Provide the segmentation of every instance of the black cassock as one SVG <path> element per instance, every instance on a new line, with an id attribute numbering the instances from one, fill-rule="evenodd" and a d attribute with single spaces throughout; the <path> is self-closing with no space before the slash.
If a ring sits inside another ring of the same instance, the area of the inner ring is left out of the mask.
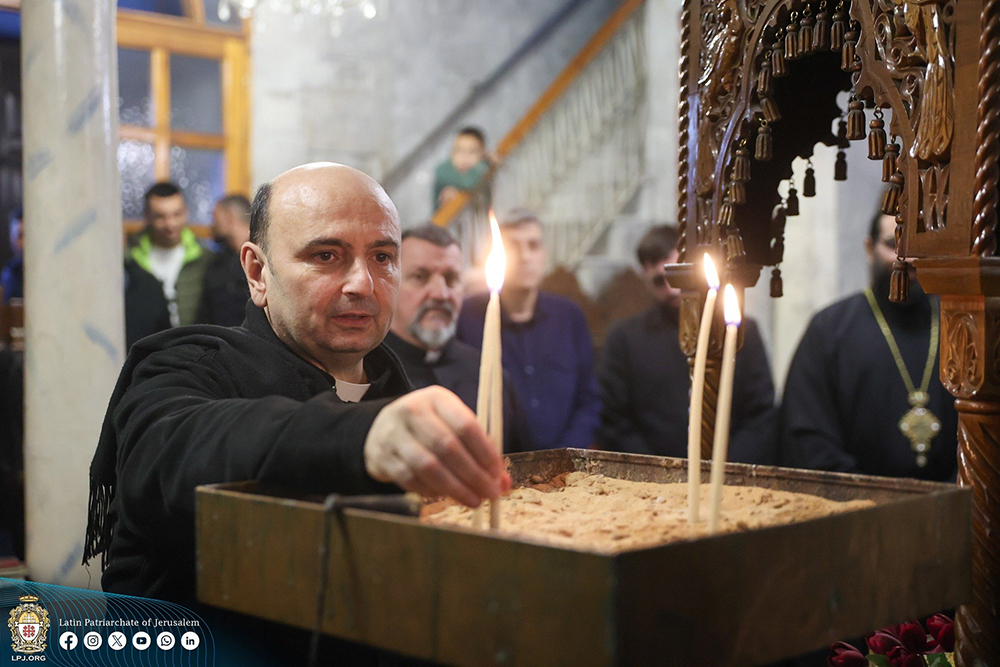
<path id="1" fill-rule="evenodd" d="M 657 305 L 642 313 L 623 320 L 612 329 L 605 342 L 599 375 L 603 405 L 601 426 L 598 431 L 598 443 L 602 449 L 632 453 L 686 457 L 690 392 L 689 363 L 679 344 L 679 312 L 677 308 Z M 743 463 L 774 464 L 776 455 L 774 388 L 764 346 L 755 323 L 748 318 L 745 322 L 744 343 L 736 357 L 729 460 Z"/>
<path id="2" fill-rule="evenodd" d="M 428 358 L 428 352 L 405 341 L 390 331 L 384 342 L 398 356 L 409 379 L 415 388 L 422 388 L 433 385 L 440 385 L 452 391 L 471 409 L 475 412 L 478 393 L 479 371 L 481 355 L 479 350 L 457 339 L 450 340 L 435 358 Z M 524 416 L 521 410 L 513 383 L 504 372 L 503 412 L 504 416 L 504 451 L 508 453 L 529 451 L 533 449 Z"/>
<path id="3" fill-rule="evenodd" d="M 919 468 L 909 440 L 903 436 L 897 424 L 909 410 L 908 391 L 864 293 L 859 293 L 837 302 L 814 316 L 793 358 L 786 383 L 781 415 L 782 430 L 781 463 L 793 467 L 950 481 L 956 475 L 957 417 L 952 396 L 941 386 L 938 361 L 934 366 L 928 391 L 930 398 L 927 408 L 941 421 L 941 432 L 933 439 L 926 468 Z M 888 279 L 874 284 L 873 290 L 915 386 L 919 388 L 928 356 L 930 340 L 931 298 L 912 285 L 910 301 L 897 305 L 888 301 Z"/>

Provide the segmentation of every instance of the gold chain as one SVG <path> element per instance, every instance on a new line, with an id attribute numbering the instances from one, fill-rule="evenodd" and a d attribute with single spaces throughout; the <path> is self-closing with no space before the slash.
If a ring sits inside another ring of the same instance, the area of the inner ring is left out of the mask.
<path id="1" fill-rule="evenodd" d="M 914 394 L 917 390 L 914 385 L 892 333 L 870 286 L 865 291 L 865 295 L 880 328 L 886 340 L 909 395 Z M 939 319 L 937 303 L 931 299 L 931 331 L 929 351 L 919 392 L 926 394 L 928 390 L 939 343 Z"/>

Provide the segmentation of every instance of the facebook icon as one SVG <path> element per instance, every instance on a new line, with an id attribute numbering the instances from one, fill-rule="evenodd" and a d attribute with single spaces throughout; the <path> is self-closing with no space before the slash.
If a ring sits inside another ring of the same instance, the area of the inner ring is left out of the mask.
<path id="1" fill-rule="evenodd" d="M 78 640 L 77 635 L 73 632 L 65 632 L 60 635 L 59 644 L 64 650 L 74 650 L 78 644 Z"/>

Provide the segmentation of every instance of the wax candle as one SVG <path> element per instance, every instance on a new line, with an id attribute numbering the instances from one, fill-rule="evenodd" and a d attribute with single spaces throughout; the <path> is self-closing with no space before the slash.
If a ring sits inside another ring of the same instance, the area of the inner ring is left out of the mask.
<path id="1" fill-rule="evenodd" d="M 485 274 L 490 293 L 485 319 L 477 401 L 477 417 L 481 425 L 502 453 L 503 439 L 503 421 L 502 398 L 503 388 L 501 334 L 501 311 L 499 297 L 503 283 L 505 270 L 505 254 L 496 218 L 491 210 L 490 216 L 492 246 L 485 265 Z M 490 522 L 491 528 L 499 528 L 499 499 L 491 503 Z M 481 511 L 473 513 L 474 525 L 481 525 Z"/>
<path id="2" fill-rule="evenodd" d="M 724 291 L 724 309 L 726 326 L 713 447 L 713 454 L 711 472 L 709 532 L 714 534 L 718 529 L 720 516 L 725 464 L 727 459 L 730 421 L 738 330 L 741 322 L 741 315 L 735 291 L 732 285 L 727 284 Z"/>
<path id="3" fill-rule="evenodd" d="M 693 524 L 699 520 L 700 483 L 701 473 L 701 432 L 703 397 L 708 347 L 719 287 L 719 279 L 713 260 L 707 252 L 704 256 L 704 272 L 709 286 L 699 330 L 691 392 L 691 402 L 689 412 L 688 461 L 689 522 Z"/>

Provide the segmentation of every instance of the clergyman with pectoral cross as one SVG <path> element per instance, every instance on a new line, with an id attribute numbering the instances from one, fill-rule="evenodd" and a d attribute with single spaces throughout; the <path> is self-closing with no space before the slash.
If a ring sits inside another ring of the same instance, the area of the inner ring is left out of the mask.
<path id="1" fill-rule="evenodd" d="M 802 468 L 948 481 L 956 477 L 957 419 L 953 397 L 944 389 L 939 378 L 940 335 L 938 298 L 922 292 L 916 275 L 912 275 L 908 300 L 897 304 L 888 300 L 891 269 L 896 258 L 894 218 L 880 213 L 873 219 L 865 245 L 871 271 L 870 286 L 818 312 L 812 319 L 793 358 L 786 381 L 782 408 L 780 456 L 781 464 Z"/>

